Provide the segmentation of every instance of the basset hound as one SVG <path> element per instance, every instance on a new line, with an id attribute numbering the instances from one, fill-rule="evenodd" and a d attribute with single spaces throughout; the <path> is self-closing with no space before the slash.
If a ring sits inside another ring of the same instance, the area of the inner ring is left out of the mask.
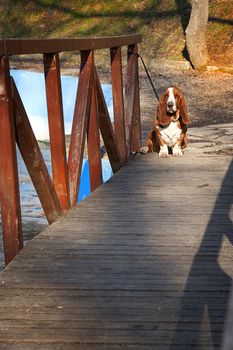
<path id="1" fill-rule="evenodd" d="M 181 91 L 178 87 L 174 86 L 166 89 L 163 95 L 160 97 L 152 131 L 148 133 L 144 146 L 140 148 L 139 153 L 146 153 L 154 151 L 159 153 L 159 157 L 167 157 L 169 153 L 173 154 L 175 156 L 182 156 L 184 152 L 181 150 L 187 146 L 187 138 L 186 134 L 187 130 L 187 126 L 190 122 L 187 111 L 186 101 Z"/>

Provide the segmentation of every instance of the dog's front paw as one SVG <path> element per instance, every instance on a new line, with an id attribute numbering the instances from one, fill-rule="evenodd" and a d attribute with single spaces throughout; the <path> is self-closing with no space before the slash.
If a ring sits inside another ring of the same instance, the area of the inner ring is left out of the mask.
<path id="1" fill-rule="evenodd" d="M 168 149 L 167 145 L 164 145 L 160 147 L 159 156 L 159 157 L 164 158 L 168 156 Z"/>
<path id="2" fill-rule="evenodd" d="M 148 153 L 149 147 L 148 146 L 144 146 L 139 149 L 139 153 L 146 154 Z"/>
<path id="3" fill-rule="evenodd" d="M 173 155 L 177 157 L 183 156 L 183 154 L 182 150 L 180 146 L 176 144 L 173 149 Z"/>

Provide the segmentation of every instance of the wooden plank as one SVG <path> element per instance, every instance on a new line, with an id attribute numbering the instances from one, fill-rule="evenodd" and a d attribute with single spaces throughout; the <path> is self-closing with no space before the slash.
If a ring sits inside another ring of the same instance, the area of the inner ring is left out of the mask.
<path id="1" fill-rule="evenodd" d="M 106 104 L 101 86 L 96 70 L 94 70 L 95 75 L 97 90 L 97 96 L 99 116 L 99 124 L 104 143 L 109 159 L 112 169 L 114 173 L 118 171 L 122 166 L 123 164 L 120 155 L 117 142 L 116 140 L 111 121 Z"/>
<path id="2" fill-rule="evenodd" d="M 9 62 L 7 57 L 1 57 L 0 60 L 0 195 L 3 235 L 4 247 L 5 263 L 8 264 L 23 247 L 23 242 L 21 222 L 21 217 L 19 193 L 18 172 L 15 144 L 15 131 L 13 115 L 12 100 L 10 84 Z"/>
<path id="3" fill-rule="evenodd" d="M 59 54 L 43 54 L 46 89 L 49 129 L 52 166 L 54 188 L 55 188 L 62 210 L 68 210 L 70 206 L 69 203 L 69 194 L 68 175 L 66 153 L 64 122 L 62 100 L 62 96 L 60 74 L 60 69 Z"/>
<path id="4" fill-rule="evenodd" d="M 16 86 L 12 78 L 12 84 L 13 104 L 15 121 L 16 131 L 16 140 L 26 166 L 43 208 L 48 221 L 50 224 L 58 219 L 62 214 L 62 210 L 46 166 L 38 144 L 32 129 L 24 107 Z"/>
<path id="5" fill-rule="evenodd" d="M 64 348 L 67 350 L 77 350 L 77 346 L 79 350 L 118 350 L 122 349 L 121 345 L 115 344 L 80 344 L 81 343 L 65 344 L 66 345 L 59 343 L 47 343 L 46 346 L 46 350 L 64 350 Z M 152 350 L 151 345 L 142 345 L 144 344 L 136 345 L 130 345 L 124 344 L 124 350 Z M 41 344 L 39 345 L 31 342 L 29 343 L 24 343 L 23 345 L 23 349 L 26 350 L 41 350 Z M 11 344 L 4 345 L 4 350 L 21 350 L 22 348 L 22 344 L 11 343 Z M 167 345 L 160 345 L 159 349 L 162 350 L 168 350 L 168 349 Z M 182 346 L 181 344 L 177 350 L 187 350 L 187 349 L 186 345 Z M 191 345 L 190 350 L 195 349 Z"/>
<path id="6" fill-rule="evenodd" d="M 72 207 L 76 205 L 77 201 L 79 188 L 83 157 L 85 141 L 88 119 L 90 114 L 91 96 L 91 91 L 93 79 L 93 53 L 90 51 L 82 51 L 81 54 L 81 64 L 78 87 L 73 121 L 71 136 L 69 155 L 68 162 L 68 169 L 70 192 L 70 202 Z"/>
<path id="7" fill-rule="evenodd" d="M 131 290 L 122 291 L 120 290 L 105 291 L 107 290 L 85 290 L 67 289 L 63 290 L 59 289 L 54 289 L 32 288 L 29 290 L 26 288 L 18 289 L 12 283 L 1 288 L 1 294 L 2 298 L 6 303 L 14 301 L 13 297 L 14 298 L 22 298 L 22 305 L 25 298 L 25 302 L 28 297 L 33 297 L 41 301 L 39 302 L 49 303 L 52 298 L 59 298 L 63 297 L 67 300 L 71 300 L 76 297 L 76 301 L 80 298 L 84 298 L 84 300 L 94 300 L 91 298 L 97 298 L 104 301 L 105 299 L 110 300 L 118 300 L 118 298 L 124 300 L 131 299 L 133 304 L 135 299 L 140 300 L 147 300 L 152 303 L 154 299 L 157 303 L 160 300 L 165 301 L 170 299 L 176 301 L 182 298 L 183 292 L 182 290 L 167 290 L 163 292 L 162 297 L 160 291 L 135 291 L 133 294 Z M 229 293 L 220 291 L 216 292 L 216 291 L 209 295 L 209 299 L 213 297 L 219 300 L 223 297 L 227 297 Z M 195 297 L 195 292 L 190 291 L 190 297 Z M 4 319 L 4 315 L 0 315 L 0 318 Z M 204 297 L 204 295 L 200 295 L 200 298 Z M 46 299 L 43 297 L 47 295 Z M 12 314 L 12 319 L 14 318 Z M 23 318 L 26 319 L 27 317 Z"/>
<path id="8" fill-rule="evenodd" d="M 137 329 L 134 333 L 133 339 L 129 330 L 117 330 L 111 331 L 105 330 L 103 335 L 97 330 L 86 330 L 69 328 L 64 330 L 59 328 L 59 330 L 52 328 L 43 329 L 39 328 L 33 329 L 30 332 L 23 328 L 15 329 L 13 333 L 11 329 L 6 329 L 4 338 L 2 338 L 2 342 L 7 342 L 9 338 L 8 337 L 13 335 L 13 339 L 18 342 L 24 343 L 31 342 L 41 343 L 46 345 L 46 343 L 62 342 L 65 344 L 70 343 L 83 344 L 87 343 L 88 338 L 89 339 L 88 343 L 95 344 L 125 344 L 130 344 L 132 345 L 137 344 L 159 346 L 162 337 L 163 343 L 169 345 L 169 340 L 172 336 L 175 330 L 167 330 L 163 329 L 158 331 L 155 326 L 155 329 L 145 330 Z M 179 341 L 183 345 L 189 343 L 191 336 L 194 340 L 197 333 L 198 335 L 198 330 L 190 332 Z M 202 332 L 202 339 L 207 346 L 211 346 L 211 341 L 208 332 Z M 220 346 L 221 344 L 219 338 L 215 346 Z"/>
<path id="9" fill-rule="evenodd" d="M 232 350 L 233 344 L 233 287 L 231 287 L 231 294 L 229 300 L 227 318 L 227 320 L 225 324 L 224 331 L 223 341 L 222 350 Z"/>
<path id="10" fill-rule="evenodd" d="M 92 86 L 91 103 L 90 116 L 87 131 L 88 158 L 90 174 L 90 179 L 91 191 L 93 191 L 103 183 L 102 174 L 101 155 L 100 144 L 99 125 L 98 110 L 97 99 L 96 78 L 94 74 Z"/>
<path id="11" fill-rule="evenodd" d="M 121 47 L 117 47 L 115 48 L 111 48 L 110 53 L 111 58 L 112 80 L 112 92 L 113 98 L 114 120 L 114 126 L 116 142 L 117 142 L 122 161 L 122 162 L 126 162 L 126 152 L 125 129 L 125 121 L 124 108 L 123 87 L 122 66 L 121 51 Z"/>
<path id="12" fill-rule="evenodd" d="M 133 44 L 142 42 L 142 36 L 139 34 L 134 34 L 132 35 L 127 35 L 106 37 L 92 38 L 63 39 L 23 39 L 19 38 L 15 39 L 0 39 L 0 55 L 27 54 L 35 54 L 50 53 L 66 51 L 83 51 L 108 48 Z"/>

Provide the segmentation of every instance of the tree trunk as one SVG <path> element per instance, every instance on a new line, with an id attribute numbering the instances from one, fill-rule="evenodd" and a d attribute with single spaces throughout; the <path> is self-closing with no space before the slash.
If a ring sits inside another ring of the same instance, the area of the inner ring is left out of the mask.
<path id="1" fill-rule="evenodd" d="M 186 30 L 186 46 L 189 54 L 190 60 L 195 69 L 199 69 L 200 70 L 205 68 L 207 64 L 208 58 L 208 52 L 206 42 L 206 29 L 208 18 L 209 0 L 191 0 L 192 8 L 190 19 L 188 26 Z"/>

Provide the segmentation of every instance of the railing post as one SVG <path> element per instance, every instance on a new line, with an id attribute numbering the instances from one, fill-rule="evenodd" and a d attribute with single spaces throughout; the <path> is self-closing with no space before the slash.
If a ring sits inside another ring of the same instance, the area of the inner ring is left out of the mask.
<path id="1" fill-rule="evenodd" d="M 125 117 L 124 108 L 123 87 L 122 68 L 121 47 L 110 48 L 111 65 L 112 75 L 112 92 L 113 98 L 114 120 L 114 128 L 116 141 L 118 145 L 122 161 L 125 162 L 126 160 L 126 151 L 125 128 Z"/>
<path id="2" fill-rule="evenodd" d="M 48 115 L 50 138 L 51 155 L 54 187 L 63 210 L 68 210 L 70 206 L 69 201 L 69 192 L 68 175 L 66 151 L 64 121 L 63 112 L 62 97 L 60 73 L 60 69 L 59 54 L 43 54 L 46 89 L 47 105 L 48 111 Z"/>
<path id="3" fill-rule="evenodd" d="M 23 248 L 23 243 L 20 206 L 19 191 L 18 172 L 16 152 L 15 141 L 15 131 L 10 83 L 9 62 L 8 57 L 2 56 L 0 59 L 0 196 L 2 220 L 5 263 L 8 264 L 17 254 Z"/>
<path id="4" fill-rule="evenodd" d="M 134 61 L 135 67 L 135 87 L 134 104 L 132 120 L 131 133 L 131 152 L 134 153 L 138 151 L 141 145 L 141 128 L 140 107 L 140 102 L 139 81 L 138 60 L 138 54 L 137 56 L 138 50 L 138 45 L 133 45 L 132 49 L 135 54 L 135 63 Z"/>
<path id="5" fill-rule="evenodd" d="M 132 152 L 136 152 L 140 148 L 141 140 L 141 133 L 140 110 L 139 85 L 138 66 L 138 58 L 137 53 L 138 51 L 136 43 L 128 46 L 128 57 L 126 77 L 125 96 L 125 108 L 126 130 L 126 142 L 127 156 L 128 158 Z"/>

